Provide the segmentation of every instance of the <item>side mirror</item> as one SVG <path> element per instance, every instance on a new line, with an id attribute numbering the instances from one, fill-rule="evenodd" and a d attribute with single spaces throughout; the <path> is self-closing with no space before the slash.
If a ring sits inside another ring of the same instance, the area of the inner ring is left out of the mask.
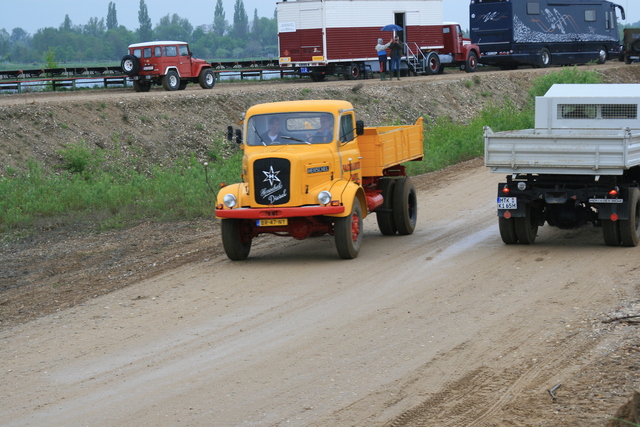
<path id="1" fill-rule="evenodd" d="M 356 123 L 356 134 L 359 136 L 364 134 L 364 122 L 361 120 L 357 120 Z"/>

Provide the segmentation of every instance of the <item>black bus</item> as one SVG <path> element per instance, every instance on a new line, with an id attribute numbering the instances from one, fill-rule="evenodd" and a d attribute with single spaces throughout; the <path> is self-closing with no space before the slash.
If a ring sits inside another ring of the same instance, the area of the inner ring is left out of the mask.
<path id="1" fill-rule="evenodd" d="M 528 64 L 537 67 L 585 63 L 592 61 L 603 63 L 608 59 L 617 58 L 620 52 L 620 46 L 616 12 L 618 7 L 621 19 L 625 20 L 624 9 L 620 6 L 605 0 L 470 0 L 470 34 L 472 43 L 479 45 L 481 52 L 479 63 L 498 66 L 504 69 L 514 69 L 523 64 Z"/>

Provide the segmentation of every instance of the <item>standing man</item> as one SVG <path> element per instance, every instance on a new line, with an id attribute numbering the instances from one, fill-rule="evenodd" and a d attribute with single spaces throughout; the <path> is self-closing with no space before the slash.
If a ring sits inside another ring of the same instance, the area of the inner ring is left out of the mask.
<path id="1" fill-rule="evenodd" d="M 403 44 L 400 40 L 398 36 L 396 35 L 393 40 L 390 46 L 391 52 L 391 79 L 393 76 L 397 71 L 397 79 L 400 80 L 400 60 L 403 53 Z"/>
<path id="2" fill-rule="evenodd" d="M 383 44 L 383 39 L 379 37 L 378 42 L 375 48 L 379 59 L 380 71 L 380 80 L 386 80 L 385 75 L 387 72 L 386 70 L 387 54 L 386 50 L 390 45 L 392 41 L 390 41 L 386 44 Z"/>

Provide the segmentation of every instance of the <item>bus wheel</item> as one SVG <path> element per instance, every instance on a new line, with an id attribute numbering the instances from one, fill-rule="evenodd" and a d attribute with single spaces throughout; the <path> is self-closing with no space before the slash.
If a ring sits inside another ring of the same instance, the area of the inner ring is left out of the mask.
<path id="1" fill-rule="evenodd" d="M 539 63 L 540 68 L 545 68 L 551 65 L 551 54 L 550 52 L 547 48 L 543 47 L 540 52 Z"/>
<path id="2" fill-rule="evenodd" d="M 607 51 L 605 47 L 601 47 L 598 51 L 598 58 L 597 63 L 599 64 L 603 64 L 606 62 L 607 58 Z"/>

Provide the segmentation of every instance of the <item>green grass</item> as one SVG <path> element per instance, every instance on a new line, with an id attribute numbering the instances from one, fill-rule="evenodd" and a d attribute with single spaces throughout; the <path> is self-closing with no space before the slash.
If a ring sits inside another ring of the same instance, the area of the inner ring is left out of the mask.
<path id="1" fill-rule="evenodd" d="M 213 218 L 217 191 L 221 182 L 233 183 L 240 180 L 242 153 L 238 151 L 228 154 L 228 142 L 212 140 L 212 147 L 207 153 L 208 163 L 199 163 L 193 155 L 182 158 L 169 165 L 159 165 L 149 168 L 142 167 L 136 158 L 125 154 L 117 147 L 111 150 L 102 150 L 83 142 L 69 145 L 58 152 L 63 160 L 61 170 L 49 171 L 34 161 L 29 162 L 25 171 L 8 170 L 4 177 L 0 177 L 0 232 L 44 226 L 55 226 L 95 221 L 101 228 L 120 227 L 143 219 L 163 220 Z M 425 125 L 424 144 L 425 159 L 421 162 L 409 162 L 405 165 L 410 176 L 437 170 L 483 155 L 483 126 L 490 126 L 494 132 L 534 127 L 533 98 L 542 94 L 554 83 L 597 83 L 601 81 L 597 73 L 568 67 L 536 79 L 530 92 L 532 102 L 520 110 L 507 100 L 504 105 L 485 108 L 467 123 L 462 123 L 446 118 L 439 118 Z M 111 139 L 117 144 L 121 136 L 115 132 Z M 129 117 L 123 114 L 122 121 L 128 121 Z"/>
<path id="2" fill-rule="evenodd" d="M 180 159 L 169 166 L 157 166 L 146 172 L 139 172 L 134 160 L 124 158 L 111 168 L 104 159 L 108 156 L 119 156 L 117 149 L 109 152 L 92 151 L 83 144 L 75 144 L 61 151 L 64 160 L 62 172 L 48 172 L 40 165 L 33 161 L 29 162 L 27 172 L 12 171 L 0 180 L 0 232 L 41 225 L 62 225 L 85 221 L 99 221 L 101 228 L 117 227 L 132 221 L 148 218 L 163 220 L 213 217 L 215 198 L 220 182 L 234 182 L 238 180 L 242 155 L 238 151 L 229 158 L 201 164 L 193 156 Z"/>

